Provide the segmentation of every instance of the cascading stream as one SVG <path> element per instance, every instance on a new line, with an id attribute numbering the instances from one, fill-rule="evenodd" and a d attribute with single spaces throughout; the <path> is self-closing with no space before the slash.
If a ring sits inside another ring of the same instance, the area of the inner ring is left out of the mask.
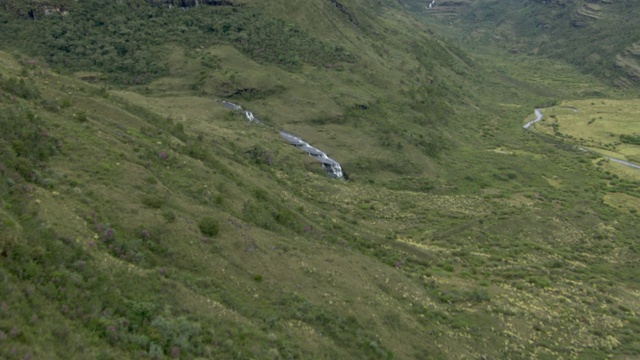
<path id="1" fill-rule="evenodd" d="M 321 163 L 328 176 L 332 178 L 341 179 L 347 179 L 340 164 L 322 151 L 310 145 L 310 144 L 299 137 L 285 131 L 278 130 L 281 136 L 290 144 L 295 146 L 304 151 Z M 252 122 L 264 126 L 269 127 L 261 122 L 251 111 L 244 110 L 240 105 L 226 101 L 222 101 L 224 106 L 235 111 L 242 111 L 249 122 Z"/>

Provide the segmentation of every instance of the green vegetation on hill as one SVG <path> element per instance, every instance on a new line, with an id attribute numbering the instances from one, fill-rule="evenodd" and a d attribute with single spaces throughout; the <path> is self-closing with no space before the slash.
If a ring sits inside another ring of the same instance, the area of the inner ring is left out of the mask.
<path id="1" fill-rule="evenodd" d="M 640 164 L 640 142 L 637 135 L 638 123 L 638 105 L 636 100 L 590 99 L 564 102 L 560 106 L 544 109 L 548 116 L 543 122 L 536 126 L 536 130 L 540 131 L 575 145 L 586 148 L 599 154 Z M 630 167 L 607 166 L 606 170 L 615 173 L 612 185 L 620 184 L 624 191 L 636 196 L 640 195 L 636 190 L 638 184 L 633 180 L 640 180 L 640 172 Z M 629 184 L 624 184 L 625 180 L 618 181 L 619 175 L 627 180 L 631 180 Z M 606 162 L 599 158 L 596 163 L 601 167 Z"/>
<path id="2" fill-rule="evenodd" d="M 496 44 L 514 53 L 544 56 L 570 63 L 585 73 L 598 76 L 620 87 L 637 89 L 640 82 L 640 61 L 638 49 L 640 38 L 640 32 L 634 22 L 640 15 L 639 10 L 634 1 L 617 1 L 565 0 L 549 1 L 527 0 L 473 0 L 450 2 L 437 2 L 433 9 L 425 9 L 418 0 L 406 0 L 407 7 L 417 13 L 427 21 L 444 25 L 445 33 L 457 33 L 463 41 L 472 45 L 480 43 L 485 45 Z"/>
<path id="3" fill-rule="evenodd" d="M 32 21 L 25 21 L 18 11 L 9 14 L 15 14 L 18 21 L 7 20 L 3 31 L 29 34 L 27 38 L 20 36 L 3 38 L 4 46 L 13 46 L 41 57 L 56 68 L 69 71 L 90 70 L 106 72 L 112 81 L 127 84 L 141 84 L 167 74 L 165 59 L 168 53 L 166 47 L 171 44 L 178 44 L 192 48 L 205 47 L 221 43 L 232 44 L 252 58 L 260 62 L 275 63 L 286 68 L 298 68 L 304 64 L 319 66 L 335 66 L 344 61 L 353 61 L 353 56 L 339 45 L 323 42 L 294 26 L 290 25 L 279 19 L 267 16 L 251 6 L 239 10 L 226 6 L 204 6 L 187 10 L 177 7 L 171 9 L 152 6 L 144 0 L 121 2 L 85 1 L 70 4 L 71 11 L 65 15 L 55 12 Z"/>
<path id="4" fill-rule="evenodd" d="M 145 2 L 58 1 L 67 13 L 32 20 L 19 9 L 55 2 L 4 2 L 18 11 L 3 14 L 0 29 L 16 35 L 1 41 L 0 68 L 0 357 L 9 359 L 92 358 L 270 359 L 571 358 L 636 357 L 640 352 L 638 282 L 638 196 L 630 179 L 620 179 L 565 141 L 520 128 L 535 107 L 595 91 L 608 96 L 618 92 L 564 64 L 482 55 L 473 56 L 439 38 L 434 31 L 402 11 L 396 1 L 274 1 L 238 1 L 235 7 L 164 8 Z M 352 181 L 328 179 L 318 162 L 286 143 L 274 129 L 248 123 L 242 114 L 222 107 L 222 98 L 238 102 L 270 126 L 296 133 L 341 162 Z M 58 44 L 46 41 L 47 28 L 61 31 Z M 205 24 L 223 28 L 207 35 Z M 137 83 L 136 75 L 150 73 Z"/>

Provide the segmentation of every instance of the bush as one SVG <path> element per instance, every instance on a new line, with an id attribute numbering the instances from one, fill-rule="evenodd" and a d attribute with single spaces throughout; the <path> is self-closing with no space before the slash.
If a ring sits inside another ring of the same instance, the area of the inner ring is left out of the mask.
<path id="1" fill-rule="evenodd" d="M 260 63 L 271 63 L 287 69 L 299 69 L 305 64 L 316 66 L 335 65 L 344 62 L 354 62 L 357 57 L 339 44 L 322 40 L 305 31 L 282 20 L 273 18 L 252 7 L 234 7 L 233 12 L 224 6 L 200 7 L 198 11 L 182 11 L 177 8 L 153 7 L 141 1 L 92 1 L 76 1 L 68 16 L 42 16 L 41 21 L 21 22 L 8 16 L 0 22 L 0 33 L 13 33 L 12 39 L 2 39 L 2 46 L 14 44 L 26 52 L 42 56 L 47 63 L 55 67 L 71 71 L 82 70 L 102 72 L 112 82 L 131 85 L 141 85 L 168 74 L 169 68 L 163 60 L 167 52 L 166 44 L 180 44 L 189 50 L 221 43 L 230 44 Z M 8 88 L 18 96 L 26 98 L 39 97 L 38 91 L 19 79 L 8 79 L 0 82 L 0 87 Z M 213 70 L 219 68 L 219 59 L 211 55 L 204 55 L 201 60 L 201 68 Z M 175 1 L 165 3 L 181 3 Z"/>
<path id="2" fill-rule="evenodd" d="M 620 135 L 620 141 L 623 143 L 636 145 L 640 145 L 640 135 Z"/>
<path id="3" fill-rule="evenodd" d="M 83 111 L 81 111 L 76 114 L 74 114 L 74 118 L 78 121 L 82 123 L 84 123 L 88 121 L 88 119 L 86 113 Z"/>
<path id="4" fill-rule="evenodd" d="M 0 74 L 0 88 L 14 95 L 24 99 L 30 100 L 39 98 L 40 94 L 36 88 L 31 84 L 27 82 L 23 79 L 13 78 L 6 78 Z"/>
<path id="5" fill-rule="evenodd" d="M 174 211 L 170 210 L 165 210 L 162 215 L 167 222 L 168 223 L 173 223 L 176 219 L 177 217 Z"/>
<path id="6" fill-rule="evenodd" d="M 161 197 L 154 195 L 144 195 L 141 200 L 143 204 L 147 207 L 154 209 L 158 209 L 162 207 L 165 203 L 165 199 Z"/>
<path id="7" fill-rule="evenodd" d="M 219 230 L 219 225 L 218 221 L 213 218 L 209 217 L 206 217 L 201 220 L 199 224 L 199 228 L 202 233 L 203 234 L 207 236 L 214 236 L 218 234 Z"/>

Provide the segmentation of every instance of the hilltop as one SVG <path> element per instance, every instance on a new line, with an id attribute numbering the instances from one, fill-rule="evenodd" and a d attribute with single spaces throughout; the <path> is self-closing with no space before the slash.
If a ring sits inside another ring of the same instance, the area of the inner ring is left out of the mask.
<path id="1" fill-rule="evenodd" d="M 638 355 L 638 246 L 637 178 L 614 175 L 608 166 L 560 139 L 521 129 L 533 109 L 596 91 L 604 97 L 624 95 L 604 81 L 552 60 L 473 55 L 406 11 L 398 1 L 197 1 L 57 1 L 4 2 L 0 31 L 16 35 L 0 40 L 0 269 L 0 355 L 5 358 L 194 359 L 222 358 L 255 359 L 365 358 L 369 359 L 566 357 L 571 358 L 632 357 Z M 317 161 L 284 141 L 277 129 L 300 136 L 341 163 L 351 180 L 330 179 Z M 223 104 L 223 100 L 242 105 L 260 120 L 261 126 Z"/>

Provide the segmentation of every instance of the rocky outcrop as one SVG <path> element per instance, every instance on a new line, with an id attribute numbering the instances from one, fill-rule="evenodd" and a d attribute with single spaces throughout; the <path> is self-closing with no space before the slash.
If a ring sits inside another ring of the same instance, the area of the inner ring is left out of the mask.
<path id="1" fill-rule="evenodd" d="M 615 61 L 616 66 L 624 72 L 625 76 L 617 80 L 616 84 L 622 87 L 629 87 L 624 85 L 629 85 L 629 82 L 637 84 L 640 83 L 640 42 L 636 42 L 628 47 L 621 53 L 616 56 Z"/>
<path id="2" fill-rule="evenodd" d="M 356 16 L 341 3 L 337 0 L 330 0 L 336 7 L 340 11 L 348 17 L 349 21 L 356 25 L 359 25 L 359 21 Z"/>
<path id="3" fill-rule="evenodd" d="M 25 19 L 38 20 L 50 16 L 63 16 L 68 14 L 69 12 L 68 6 L 62 1 L 50 0 L 52 1 L 5 1 L 7 2 L 0 1 L 0 12 L 2 7 L 6 13 Z"/>
<path id="4" fill-rule="evenodd" d="M 586 3 L 579 7 L 576 11 L 576 15 L 587 18 L 588 19 L 594 20 L 598 20 L 601 16 L 602 11 L 602 7 L 601 6 L 597 4 Z"/>
<path id="5" fill-rule="evenodd" d="M 451 18 L 458 17 L 460 14 L 462 12 L 474 3 L 474 1 L 448 0 L 443 0 L 433 3 L 430 1 L 426 1 L 424 5 L 425 9 L 428 9 L 430 13 L 438 15 L 442 17 L 447 17 Z M 433 6 L 429 6 L 430 3 Z"/>

